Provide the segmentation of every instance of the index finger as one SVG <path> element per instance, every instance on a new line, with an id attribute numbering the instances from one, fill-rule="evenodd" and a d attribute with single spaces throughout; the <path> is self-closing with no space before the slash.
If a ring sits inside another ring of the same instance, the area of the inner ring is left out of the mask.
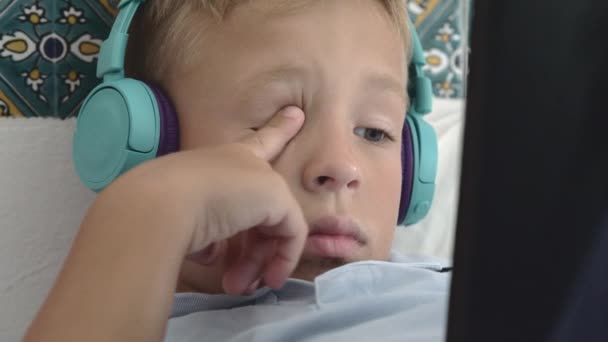
<path id="1" fill-rule="evenodd" d="M 304 112 L 299 108 L 294 106 L 290 106 L 282 109 L 265 125 L 257 131 L 242 141 L 252 152 L 260 158 L 269 161 L 278 156 L 291 139 L 296 135 L 302 126 L 304 121 Z"/>

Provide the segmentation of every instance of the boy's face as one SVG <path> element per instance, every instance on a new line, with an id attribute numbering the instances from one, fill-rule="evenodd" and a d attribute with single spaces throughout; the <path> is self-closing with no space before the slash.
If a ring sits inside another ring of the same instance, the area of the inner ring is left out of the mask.
<path id="1" fill-rule="evenodd" d="M 304 1 L 302 5 L 277 6 L 278 1 L 250 1 L 235 8 L 223 23 L 205 28 L 199 65 L 185 69 L 176 65 L 165 85 L 179 115 L 182 150 L 236 141 L 250 134 L 254 128 L 262 126 L 281 108 L 292 105 L 302 108 L 306 116 L 304 127 L 273 163 L 274 169 L 284 177 L 301 206 L 309 225 L 326 216 L 337 216 L 343 221 L 351 221 L 358 235 L 354 244 L 352 236 L 342 240 L 321 235 L 309 236 L 305 252 L 293 277 L 310 280 L 322 272 L 348 262 L 370 259 L 384 260 L 388 258 L 396 224 L 401 185 L 401 131 L 405 118 L 406 71 L 403 43 L 380 0 L 356 0 Z M 182 271 L 182 279 L 195 288 L 201 272 L 218 272 L 187 261 Z"/>

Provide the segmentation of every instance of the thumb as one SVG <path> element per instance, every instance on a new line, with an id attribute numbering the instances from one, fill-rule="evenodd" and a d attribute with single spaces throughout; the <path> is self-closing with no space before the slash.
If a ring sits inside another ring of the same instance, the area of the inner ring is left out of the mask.
<path id="1" fill-rule="evenodd" d="M 280 154 L 289 141 L 296 135 L 302 126 L 304 121 L 304 112 L 299 108 L 294 106 L 290 106 L 282 109 L 264 126 L 254 133 L 246 138 L 242 142 L 255 154 L 260 158 L 270 161 Z"/>

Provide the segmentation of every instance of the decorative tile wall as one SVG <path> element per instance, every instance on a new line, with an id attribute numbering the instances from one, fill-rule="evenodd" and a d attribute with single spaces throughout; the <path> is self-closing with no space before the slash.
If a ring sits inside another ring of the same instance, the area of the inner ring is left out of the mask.
<path id="1" fill-rule="evenodd" d="M 95 68 L 100 45 L 107 35 L 116 11 L 112 3 L 108 0 L 0 0 L 0 116 L 23 116 L 28 117 L 47 116 L 64 118 L 75 115 L 80 104 L 86 95 L 98 82 L 95 76 Z"/>

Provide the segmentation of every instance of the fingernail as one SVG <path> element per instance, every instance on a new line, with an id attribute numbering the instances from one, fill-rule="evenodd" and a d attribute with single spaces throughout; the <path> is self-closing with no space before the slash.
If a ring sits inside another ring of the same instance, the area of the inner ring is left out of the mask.
<path id="1" fill-rule="evenodd" d="M 248 287 L 244 293 L 246 295 L 250 295 L 254 294 L 258 287 L 260 283 L 260 279 L 258 279 Z"/>

